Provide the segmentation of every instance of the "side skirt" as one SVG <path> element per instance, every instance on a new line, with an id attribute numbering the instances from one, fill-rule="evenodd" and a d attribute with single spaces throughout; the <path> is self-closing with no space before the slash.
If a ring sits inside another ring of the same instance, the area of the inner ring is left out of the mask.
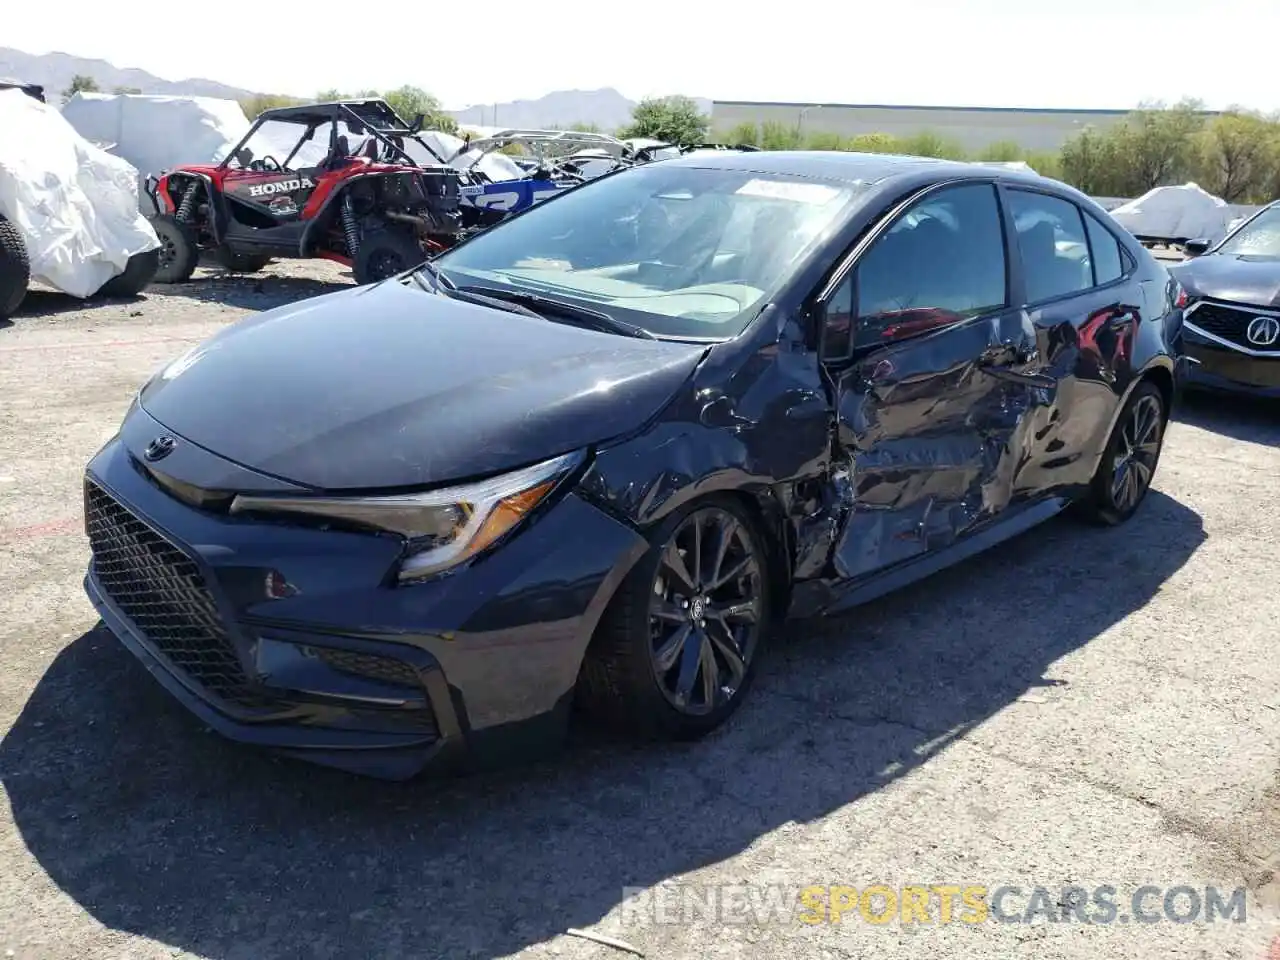
<path id="1" fill-rule="evenodd" d="M 1028 504 L 949 546 L 871 575 L 831 587 L 815 584 L 816 591 L 810 592 L 798 585 L 791 612 L 793 616 L 825 615 L 842 612 L 903 588 L 997 545 L 1037 526 L 1062 512 L 1072 501 L 1068 498 L 1058 496 Z"/>

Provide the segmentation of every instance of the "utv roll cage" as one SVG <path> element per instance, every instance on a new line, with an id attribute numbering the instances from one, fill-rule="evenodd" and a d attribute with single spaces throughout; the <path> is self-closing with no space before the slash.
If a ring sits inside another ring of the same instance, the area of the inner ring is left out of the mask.
<path id="1" fill-rule="evenodd" d="M 469 171 L 476 167 L 483 156 L 509 146 L 520 146 L 537 167 L 555 168 L 564 163 L 573 161 L 582 151 L 600 151 L 619 164 L 624 162 L 628 151 L 625 144 L 616 138 L 603 133 L 525 128 L 510 128 L 482 138 L 468 139 L 446 162 L 451 164 L 461 157 L 475 151 L 476 155 L 465 168 Z"/>
<path id="2" fill-rule="evenodd" d="M 0 77 L 0 89 L 17 89 L 42 103 L 47 102 L 43 85 L 10 78 Z"/>
<path id="3" fill-rule="evenodd" d="M 276 161 L 285 169 L 303 146 L 311 141 L 320 125 L 330 124 L 329 154 L 333 156 L 338 146 L 340 121 L 355 135 L 368 134 L 386 150 L 385 156 L 394 163 L 417 167 L 422 165 L 404 149 L 403 138 L 410 138 L 442 166 L 446 161 L 419 136 L 425 117 L 420 114 L 408 125 L 383 99 L 346 100 L 268 109 L 260 113 L 244 136 L 219 164 L 219 168 L 226 168 L 233 162 L 245 162 L 242 157 L 248 143 L 263 124 L 273 121 L 295 124 L 305 129 L 284 161 Z"/>

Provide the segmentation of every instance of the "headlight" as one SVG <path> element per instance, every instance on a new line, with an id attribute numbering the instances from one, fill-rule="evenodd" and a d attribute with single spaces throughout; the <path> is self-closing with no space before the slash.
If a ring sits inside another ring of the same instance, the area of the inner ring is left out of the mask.
<path id="1" fill-rule="evenodd" d="M 387 496 L 350 498 L 237 496 L 230 507 L 232 513 L 258 512 L 304 514 L 397 534 L 407 539 L 410 547 L 398 574 L 402 583 L 425 578 L 474 557 L 516 527 L 585 457 L 580 450 L 489 480 L 427 492 Z"/>

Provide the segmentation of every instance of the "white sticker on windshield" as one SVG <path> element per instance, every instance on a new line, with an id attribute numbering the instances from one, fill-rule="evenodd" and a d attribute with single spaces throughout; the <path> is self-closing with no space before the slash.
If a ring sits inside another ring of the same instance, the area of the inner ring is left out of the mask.
<path id="1" fill-rule="evenodd" d="M 737 194 L 762 197 L 816 205 L 825 204 L 838 195 L 839 189 L 830 185 L 814 183 L 800 183 L 761 179 L 754 179 L 745 183 L 735 191 Z"/>

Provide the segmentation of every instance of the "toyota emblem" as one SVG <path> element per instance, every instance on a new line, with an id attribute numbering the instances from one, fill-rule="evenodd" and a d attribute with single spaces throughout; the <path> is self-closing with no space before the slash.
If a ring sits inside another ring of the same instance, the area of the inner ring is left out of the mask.
<path id="1" fill-rule="evenodd" d="M 176 441 L 171 436 L 160 436 L 149 443 L 144 452 L 144 458 L 151 463 L 163 459 L 171 453 L 176 445 Z"/>
<path id="2" fill-rule="evenodd" d="M 1248 341 L 1255 346 L 1268 347 L 1275 345 L 1280 338 L 1280 318 L 1272 316 L 1257 316 L 1247 326 L 1246 334 Z"/>

